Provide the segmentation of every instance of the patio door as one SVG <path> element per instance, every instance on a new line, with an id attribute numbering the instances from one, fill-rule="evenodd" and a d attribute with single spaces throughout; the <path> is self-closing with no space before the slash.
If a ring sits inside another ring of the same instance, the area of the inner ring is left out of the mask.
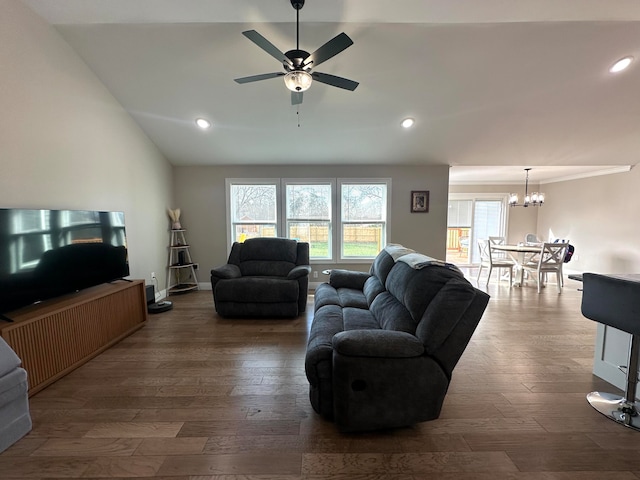
<path id="1" fill-rule="evenodd" d="M 479 263 L 479 253 L 477 243 L 478 239 L 485 239 L 491 236 L 505 236 L 507 217 L 507 196 L 497 195 L 450 194 L 447 225 L 447 261 L 459 265 L 469 265 Z"/>

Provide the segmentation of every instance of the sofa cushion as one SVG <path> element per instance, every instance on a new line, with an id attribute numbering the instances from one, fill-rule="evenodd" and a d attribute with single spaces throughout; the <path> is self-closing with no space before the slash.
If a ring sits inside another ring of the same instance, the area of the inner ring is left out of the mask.
<path id="1" fill-rule="evenodd" d="M 464 279 L 451 278 L 441 289 L 428 306 L 424 314 L 424 318 L 420 323 L 416 331 L 416 336 L 424 343 L 427 354 L 435 352 L 456 327 L 461 318 L 468 310 L 476 295 L 474 287 Z"/>
<path id="2" fill-rule="evenodd" d="M 413 319 L 411 315 L 404 305 L 388 292 L 383 292 L 376 297 L 370 306 L 370 310 L 377 320 L 379 327 L 386 330 L 400 331 L 413 334 L 415 333 L 417 322 Z"/>
<path id="3" fill-rule="evenodd" d="M 294 263 L 280 261 L 252 260 L 240 262 L 240 269 L 243 276 L 268 276 L 287 277 L 288 273 L 295 267 Z"/>
<path id="4" fill-rule="evenodd" d="M 371 312 L 367 309 L 359 308 L 345 307 L 343 310 L 343 322 L 345 331 L 353 330 L 372 329 L 380 329 L 377 321 Z"/>
<path id="5" fill-rule="evenodd" d="M 240 262 L 256 260 L 263 261 L 283 261 L 295 264 L 297 259 L 297 246 L 298 242 L 294 240 L 279 238 L 260 237 L 246 240 L 243 244 L 240 253 Z"/>
<path id="6" fill-rule="evenodd" d="M 314 311 L 316 311 L 320 308 L 327 305 L 340 305 L 340 301 L 337 290 L 327 283 L 322 283 L 317 286 L 314 295 Z"/>
<path id="7" fill-rule="evenodd" d="M 296 266 L 297 254 L 297 241 L 279 238 L 257 238 L 245 241 L 239 253 L 239 265 L 243 276 L 282 276 L 286 277 L 291 270 Z"/>
<path id="8" fill-rule="evenodd" d="M 364 309 L 368 308 L 367 300 L 362 291 L 354 289 L 340 288 L 337 292 L 341 306 L 346 307 L 362 308 Z"/>
<path id="9" fill-rule="evenodd" d="M 376 276 L 372 276 L 367 279 L 363 288 L 363 292 L 367 300 L 368 305 L 371 305 L 376 296 L 385 291 L 384 285 L 382 283 Z"/>
<path id="10" fill-rule="evenodd" d="M 388 291 L 405 306 L 416 322 L 420 322 L 428 305 L 450 279 L 457 278 L 468 284 L 463 275 L 457 271 L 440 266 L 433 265 L 420 269 L 415 269 L 403 262 L 398 262 L 388 275 L 385 286 Z"/>
<path id="11" fill-rule="evenodd" d="M 221 302 L 248 303 L 266 303 L 289 302 L 297 302 L 298 298 L 299 284 L 297 280 L 290 280 L 274 277 L 243 277 L 230 280 L 221 280 L 216 284 L 215 289 L 216 301 Z"/>
<path id="12" fill-rule="evenodd" d="M 395 264 L 395 262 L 392 256 L 383 249 L 376 257 L 373 262 L 370 268 L 370 274 L 376 276 L 384 286 L 387 276 Z"/>

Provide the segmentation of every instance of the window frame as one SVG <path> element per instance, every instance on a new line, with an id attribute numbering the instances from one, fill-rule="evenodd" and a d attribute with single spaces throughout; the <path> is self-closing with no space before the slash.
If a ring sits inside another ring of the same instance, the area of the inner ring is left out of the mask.
<path id="1" fill-rule="evenodd" d="M 225 178 L 226 209 L 227 239 L 227 249 L 229 255 L 234 241 L 234 229 L 235 223 L 232 218 L 232 201 L 231 194 L 232 186 L 237 185 L 266 185 L 275 186 L 276 193 L 275 198 L 276 203 L 275 210 L 276 215 L 275 224 L 276 237 L 282 236 L 281 199 L 281 183 L 279 178 Z"/>
<path id="2" fill-rule="evenodd" d="M 392 179 L 387 177 L 381 178 L 338 178 L 337 183 L 336 192 L 337 200 L 336 204 L 337 212 L 336 216 L 337 232 L 335 238 L 337 245 L 337 257 L 334 261 L 337 263 L 348 263 L 355 264 L 362 263 L 369 264 L 375 257 L 375 255 L 370 257 L 348 257 L 343 255 L 343 246 L 342 241 L 345 223 L 359 223 L 357 222 L 344 222 L 342 216 L 342 189 L 343 185 L 368 185 L 383 184 L 386 188 L 386 196 L 385 201 L 386 205 L 385 218 L 382 222 L 360 222 L 363 223 L 384 223 L 381 250 L 389 243 L 390 229 L 391 207 Z"/>
<path id="3" fill-rule="evenodd" d="M 497 193 L 450 193 L 448 200 L 463 200 L 472 202 L 471 209 L 471 237 L 469 240 L 469 265 L 479 265 L 479 255 L 477 241 L 477 230 L 474 224 L 475 220 L 476 206 L 476 201 L 494 201 L 502 203 L 502 209 L 500 221 L 500 232 L 496 235 L 507 237 L 509 226 L 509 215 L 508 194 L 495 192 Z M 447 219 L 447 229 L 449 228 Z"/>
<path id="4" fill-rule="evenodd" d="M 331 256 L 327 258 L 316 258 L 310 259 L 310 263 L 317 264 L 370 264 L 375 257 L 347 257 L 343 256 L 342 238 L 343 234 L 342 209 L 342 184 L 360 184 L 365 185 L 380 184 L 386 186 L 386 198 L 385 219 L 381 222 L 365 222 L 369 223 L 383 223 L 382 248 L 389 244 L 391 215 L 392 179 L 388 177 L 366 178 L 355 178 L 225 178 L 227 255 L 231 252 L 234 241 L 234 223 L 232 217 L 232 207 L 231 190 L 233 185 L 271 185 L 276 187 L 276 217 L 275 230 L 278 237 L 285 237 L 288 233 L 286 211 L 287 207 L 286 188 L 288 184 L 303 185 L 331 185 L 330 232 L 330 244 Z"/>
<path id="5" fill-rule="evenodd" d="M 329 185 L 330 189 L 329 226 L 329 238 L 328 243 L 329 253 L 329 257 L 312 257 L 310 253 L 310 262 L 315 263 L 322 263 L 333 262 L 335 257 L 335 230 L 334 226 L 336 217 L 335 213 L 336 197 L 336 178 L 281 178 L 283 200 L 281 203 L 282 231 L 284 236 L 288 234 L 289 220 L 287 214 L 288 196 L 287 187 L 290 185 Z M 314 219 L 307 219 L 309 222 L 318 221 Z M 305 220 L 296 219 L 300 222 Z"/>

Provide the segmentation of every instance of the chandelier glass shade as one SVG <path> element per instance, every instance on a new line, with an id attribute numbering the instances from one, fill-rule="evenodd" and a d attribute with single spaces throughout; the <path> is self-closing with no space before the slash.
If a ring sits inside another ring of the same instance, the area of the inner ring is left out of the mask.
<path id="1" fill-rule="evenodd" d="M 532 168 L 525 168 L 526 173 L 525 190 L 524 198 L 522 204 L 518 203 L 519 199 L 517 193 L 510 193 L 508 200 L 509 205 L 513 207 L 518 206 L 528 207 L 529 206 L 543 206 L 545 199 L 545 194 L 540 192 L 536 192 L 528 193 L 529 170 Z"/>
<path id="2" fill-rule="evenodd" d="M 303 92 L 307 90 L 311 85 L 312 81 L 312 75 L 306 71 L 302 70 L 295 70 L 287 73 L 284 77 L 284 82 L 288 89 L 294 92 Z"/>

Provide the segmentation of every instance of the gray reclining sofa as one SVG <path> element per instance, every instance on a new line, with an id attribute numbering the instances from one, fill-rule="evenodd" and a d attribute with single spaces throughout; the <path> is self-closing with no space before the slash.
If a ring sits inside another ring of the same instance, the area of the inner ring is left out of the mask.
<path id="1" fill-rule="evenodd" d="M 456 267 L 416 253 L 399 245 L 390 245 L 375 258 L 369 273 L 333 269 L 329 282 L 319 285 L 315 293 L 314 315 L 307 346 L 305 368 L 310 387 L 310 400 L 314 410 L 326 419 L 335 421 L 341 431 L 362 431 L 407 426 L 438 417 L 451 379 L 452 372 L 471 338 L 488 303 L 489 296 L 471 285 Z"/>

